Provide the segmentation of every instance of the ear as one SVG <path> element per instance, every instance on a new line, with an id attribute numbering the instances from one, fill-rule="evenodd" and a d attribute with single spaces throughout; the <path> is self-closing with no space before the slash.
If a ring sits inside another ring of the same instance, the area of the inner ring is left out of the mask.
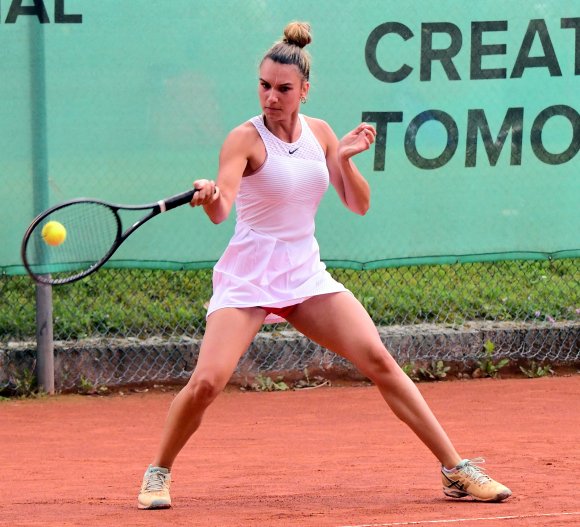
<path id="1" fill-rule="evenodd" d="M 302 83 L 301 90 L 301 98 L 307 98 L 308 93 L 310 86 L 310 85 L 309 81 L 305 81 Z"/>

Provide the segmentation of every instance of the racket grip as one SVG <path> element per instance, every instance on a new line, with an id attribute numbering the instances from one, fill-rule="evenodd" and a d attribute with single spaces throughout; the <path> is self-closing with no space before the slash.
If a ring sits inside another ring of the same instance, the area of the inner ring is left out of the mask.
<path id="1" fill-rule="evenodd" d="M 190 202 L 193 196 L 199 189 L 191 189 L 187 191 L 176 195 L 161 201 L 158 204 L 161 212 L 164 212 L 180 206 Z"/>

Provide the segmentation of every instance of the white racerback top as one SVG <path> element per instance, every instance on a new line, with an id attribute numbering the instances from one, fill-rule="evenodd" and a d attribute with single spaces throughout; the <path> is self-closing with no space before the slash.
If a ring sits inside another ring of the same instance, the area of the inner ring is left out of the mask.
<path id="1" fill-rule="evenodd" d="M 316 295 L 347 290 L 341 284 L 333 279 L 320 259 L 319 246 L 315 239 L 315 216 L 320 202 L 329 184 L 329 177 L 324 151 L 303 116 L 299 115 L 301 126 L 301 135 L 295 143 L 287 143 L 279 139 L 266 128 L 261 115 L 249 120 L 256 128 L 266 148 L 266 161 L 257 171 L 242 178 L 240 189 L 235 202 L 237 216 L 235 232 L 221 258 L 215 265 L 213 275 L 213 293 L 208 310 L 208 316 L 219 308 L 264 306 L 278 308 L 296 304 Z M 267 323 L 281 321 L 280 317 L 270 314 L 266 319 Z"/>

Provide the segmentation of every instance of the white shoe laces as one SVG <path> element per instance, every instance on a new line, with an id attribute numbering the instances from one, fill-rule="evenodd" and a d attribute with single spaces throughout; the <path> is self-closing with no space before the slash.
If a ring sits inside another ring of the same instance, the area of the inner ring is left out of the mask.
<path id="1" fill-rule="evenodd" d="M 477 484 L 482 485 L 492 481 L 492 480 L 479 465 L 485 463 L 485 459 L 480 457 L 480 458 L 471 459 L 460 469 L 464 474 L 467 477 L 473 481 Z"/>
<path id="2" fill-rule="evenodd" d="M 152 492 L 161 491 L 167 488 L 166 480 L 167 474 L 157 471 L 153 471 L 148 474 L 144 487 L 144 491 L 148 492 Z"/>

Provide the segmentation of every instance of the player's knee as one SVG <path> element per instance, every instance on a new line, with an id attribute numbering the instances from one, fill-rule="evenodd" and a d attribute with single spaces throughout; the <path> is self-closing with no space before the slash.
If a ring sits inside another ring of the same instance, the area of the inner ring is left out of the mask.
<path id="1" fill-rule="evenodd" d="M 398 370 L 398 366 L 396 362 L 386 349 L 383 347 L 377 347 L 369 351 L 364 367 L 363 373 L 373 381 L 380 384 L 380 382 L 394 373 Z"/>
<path id="2" fill-rule="evenodd" d="M 223 382 L 220 382 L 219 378 L 214 375 L 203 374 L 192 377 L 188 385 L 188 388 L 193 404 L 205 407 L 210 405 L 214 401 L 224 388 Z"/>

